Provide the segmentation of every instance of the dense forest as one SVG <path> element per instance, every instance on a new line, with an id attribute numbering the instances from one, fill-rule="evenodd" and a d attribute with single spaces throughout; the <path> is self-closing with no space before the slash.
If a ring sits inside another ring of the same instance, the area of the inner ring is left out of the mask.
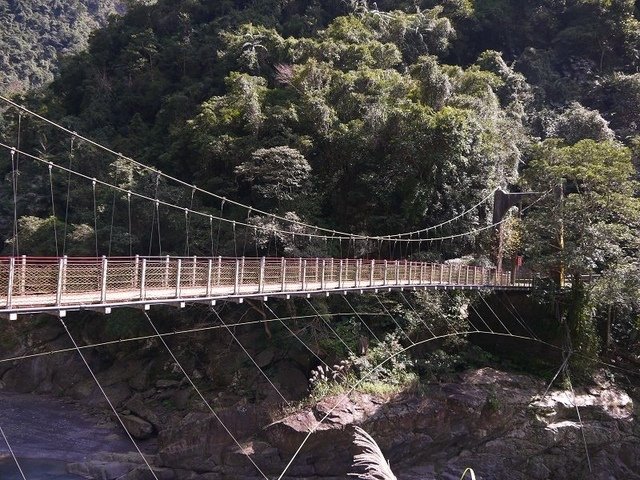
<path id="1" fill-rule="evenodd" d="M 97 28 L 106 24 L 110 15 L 124 13 L 127 0 L 40 0 L 36 1 L 14 0 L 7 0 L 0 4 L 0 88 L 6 92 L 18 92 L 26 89 L 42 87 L 53 79 L 53 74 L 57 69 L 60 57 L 69 55 L 86 49 L 90 33 Z"/>
<path id="2" fill-rule="evenodd" d="M 54 81 L 47 88 L 17 98 L 42 114 L 142 162 L 211 191 L 287 217 L 348 232 L 381 235 L 422 228 L 452 218 L 499 187 L 552 192 L 524 217 L 509 222 L 507 253 L 524 255 L 527 266 L 544 275 L 561 265 L 567 275 L 600 274 L 600 282 L 587 293 L 576 285 L 567 315 L 585 350 L 597 351 L 597 325 L 605 324 L 604 344 L 615 341 L 627 346 L 638 343 L 638 234 L 639 210 L 635 169 L 640 155 L 640 20 L 633 0 L 425 0 L 368 2 L 364 0 L 162 0 L 153 5 L 136 4 L 91 35 L 87 50 L 64 58 Z M 20 253 L 56 254 L 50 231 L 64 232 L 65 254 L 146 252 L 208 254 L 209 225 L 193 223 L 185 246 L 183 216 L 163 211 L 162 245 L 153 205 L 139 205 L 130 230 L 126 224 L 127 196 L 69 181 L 65 175 L 47 176 L 46 169 L 22 159 L 19 193 L 17 204 Z M 22 147 L 58 164 L 72 164 L 88 175 L 174 203 L 219 213 L 225 208 L 220 202 L 162 182 L 116 156 L 110 157 L 82 142 L 68 144 L 70 140 L 9 109 L 2 111 L 2 134 L 7 138 L 21 137 Z M 491 256 L 491 232 L 483 236 L 463 239 L 414 252 L 371 244 L 351 247 L 347 254 L 447 259 L 467 254 Z M 257 229 L 243 232 L 243 247 L 259 254 L 335 255 L 335 246 L 305 241 L 304 236 L 267 236 Z M 40 45 L 49 61 L 51 44 L 36 40 L 32 37 L 9 35 L 5 44 L 20 43 L 24 57 L 12 58 L 9 79 L 25 80 L 37 54 L 23 45 Z M 6 250 L 16 252 L 16 239 L 12 237 L 13 208 L 10 159 L 4 154 L 0 167 L 6 175 L 0 210 Z M 490 204 L 454 225 L 459 232 L 490 224 Z M 51 13 L 83 15 L 97 6 L 61 2 Z M 235 232 L 222 232 L 218 253 L 236 254 Z M 279 225 L 273 218 L 251 214 L 253 225 Z M 61 36 L 63 46 L 75 44 L 82 29 Z M 252 213 L 228 208 L 224 213 L 244 220 Z M 36 75 L 29 81 L 36 86 L 47 79 Z M 56 196 L 53 215 L 48 185 Z M 17 14 L 10 25 L 22 32 Z M 280 221 L 279 229 L 297 228 Z M 562 230 L 563 247 L 556 245 Z"/>

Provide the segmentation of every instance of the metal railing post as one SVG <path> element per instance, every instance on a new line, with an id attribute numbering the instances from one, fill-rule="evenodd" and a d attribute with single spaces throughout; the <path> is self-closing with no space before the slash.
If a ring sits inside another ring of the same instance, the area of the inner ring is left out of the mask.
<path id="1" fill-rule="evenodd" d="M 329 277 L 330 281 L 333 281 L 335 276 L 334 259 L 332 258 L 330 259 L 329 268 Z"/>
<path id="2" fill-rule="evenodd" d="M 6 305 L 9 309 L 11 307 L 13 292 L 14 281 L 15 273 L 15 258 L 11 257 L 9 260 L 8 284 L 7 296 L 7 300 Z"/>
<path id="3" fill-rule="evenodd" d="M 283 258 L 281 258 L 281 290 L 282 292 L 286 291 L 286 260 L 283 256 Z"/>
<path id="4" fill-rule="evenodd" d="M 371 260 L 370 265 L 370 285 L 368 286 L 373 286 L 374 284 L 374 275 L 375 269 L 376 263 L 375 265 L 375 260 Z"/>
<path id="5" fill-rule="evenodd" d="M 240 271 L 239 276 L 239 281 L 240 285 L 244 285 L 244 281 L 245 263 L 245 256 L 241 257 Z"/>
<path id="6" fill-rule="evenodd" d="M 64 288 L 64 282 L 66 257 L 62 257 L 64 258 L 59 259 L 58 272 L 57 284 L 56 301 L 56 305 L 61 305 L 63 292 Z"/>
<path id="7" fill-rule="evenodd" d="M 315 263 L 315 277 L 314 281 L 317 283 L 319 279 L 319 260 L 316 256 Z"/>
<path id="8" fill-rule="evenodd" d="M 302 261 L 302 283 L 301 281 L 302 286 L 302 290 L 305 291 L 306 289 L 306 284 L 307 264 L 307 260 L 305 259 L 303 260 Z"/>
<path id="9" fill-rule="evenodd" d="M 360 286 L 361 266 L 361 259 L 356 259 L 356 269 L 354 281 L 354 287 L 358 287 Z"/>
<path id="10" fill-rule="evenodd" d="M 217 267 L 216 286 L 220 286 L 221 279 L 222 261 L 222 257 L 220 256 L 218 256 Z"/>
<path id="11" fill-rule="evenodd" d="M 260 258 L 259 277 L 259 283 L 258 285 L 259 289 L 259 293 L 263 293 L 264 291 L 265 268 L 265 264 L 266 260 L 264 256 Z"/>
<path id="12" fill-rule="evenodd" d="M 181 292 L 181 277 L 182 259 L 178 258 L 177 261 L 176 285 L 175 292 L 175 296 L 176 298 L 180 298 Z"/>
<path id="13" fill-rule="evenodd" d="M 134 288 L 138 285 L 139 267 L 139 254 L 135 256 L 134 264 L 134 268 L 133 283 L 132 288 Z"/>
<path id="14" fill-rule="evenodd" d="M 234 290 L 233 292 L 236 296 L 239 292 L 239 288 L 240 272 L 240 260 L 236 258 L 235 263 L 235 269 L 234 286 Z"/>
<path id="15" fill-rule="evenodd" d="M 207 297 L 211 296 L 212 290 L 212 281 L 213 265 L 213 261 L 210 257 L 210 259 L 208 259 L 207 274 L 206 295 Z"/>
<path id="16" fill-rule="evenodd" d="M 167 287 L 168 287 L 169 283 L 169 271 L 170 259 L 169 255 L 166 256 L 165 275 L 164 286 Z"/>
<path id="17" fill-rule="evenodd" d="M 193 256 L 193 261 L 192 280 L 191 285 L 193 288 L 196 284 L 197 263 L 197 257 L 195 256 Z"/>
<path id="18" fill-rule="evenodd" d="M 303 259 L 301 258 L 299 258 L 298 273 L 298 279 L 300 284 L 302 285 L 304 284 L 303 275 L 303 267 L 302 269 Z"/>
<path id="19" fill-rule="evenodd" d="M 343 284 L 343 270 L 344 268 L 343 263 L 343 259 L 340 259 L 339 266 L 339 267 L 338 287 L 341 288 L 342 288 Z"/>
<path id="20" fill-rule="evenodd" d="M 22 255 L 21 260 L 21 264 L 20 285 L 19 292 L 20 296 L 25 294 L 26 286 L 26 277 L 27 263 L 27 259 L 26 255 Z"/>
<path id="21" fill-rule="evenodd" d="M 101 294 L 100 299 L 101 303 L 106 303 L 107 291 L 107 277 L 108 261 L 105 255 L 102 256 L 101 287 Z"/>
<path id="22" fill-rule="evenodd" d="M 387 277 L 388 265 L 388 261 L 386 260 L 384 260 L 384 272 L 383 285 L 387 285 Z"/>
<path id="23" fill-rule="evenodd" d="M 400 284 L 400 265 L 398 260 L 396 260 L 395 263 L 395 284 L 398 285 Z"/>
<path id="24" fill-rule="evenodd" d="M 145 300 L 146 298 L 146 275 L 147 259 L 143 257 L 142 261 L 142 265 L 140 283 L 140 300 Z"/>
<path id="25" fill-rule="evenodd" d="M 326 259 L 322 259 L 321 266 L 321 290 L 325 290 L 326 288 L 326 276 L 325 278 L 326 272 Z"/>

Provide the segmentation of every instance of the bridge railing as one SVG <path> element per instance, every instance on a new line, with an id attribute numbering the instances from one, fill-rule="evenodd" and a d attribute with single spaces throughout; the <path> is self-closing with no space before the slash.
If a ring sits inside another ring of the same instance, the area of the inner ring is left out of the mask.
<path id="1" fill-rule="evenodd" d="M 65 257 L 59 258 L 22 256 L 0 258 L 0 310 L 5 311 L 48 306 L 52 307 L 104 305 L 167 300 L 219 298 L 249 295 L 323 291 L 377 287 L 424 286 L 491 287 L 512 285 L 511 273 L 499 273 L 493 268 L 471 266 L 454 263 L 441 264 L 409 261 L 396 261 L 361 259 L 297 258 L 154 257 Z M 519 281 L 518 286 L 525 286 L 526 281 Z"/>

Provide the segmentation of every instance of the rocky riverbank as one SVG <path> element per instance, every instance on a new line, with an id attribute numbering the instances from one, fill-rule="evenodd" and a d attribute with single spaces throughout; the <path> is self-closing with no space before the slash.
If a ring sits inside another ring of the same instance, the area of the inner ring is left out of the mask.
<path id="1" fill-rule="evenodd" d="M 450 377 L 446 382 L 422 384 L 419 392 L 380 396 L 356 393 L 347 398 L 332 396 L 313 404 L 299 403 L 306 395 L 310 359 L 285 345 L 271 345 L 260 328 L 236 332 L 243 345 L 252 345 L 251 355 L 293 405 L 287 407 L 242 351 L 223 332 L 172 343 L 172 349 L 207 400 L 243 448 L 266 475 L 276 479 L 308 433 L 315 430 L 287 473 L 289 479 L 338 480 L 352 470 L 353 426 L 361 426 L 377 440 L 400 480 L 459 479 L 463 469 L 471 466 L 482 479 L 640 479 L 640 429 L 637 418 L 638 390 L 624 390 L 602 378 L 586 389 L 553 390 L 542 399 L 546 385 L 538 378 L 486 368 L 470 370 Z M 85 355 L 136 441 L 145 448 L 160 480 L 187 480 L 258 479 L 262 477 L 177 369 L 165 349 L 149 340 L 85 350 Z M 0 364 L 0 421 L 10 440 L 22 449 L 20 457 L 62 462 L 66 472 L 97 480 L 146 480 L 152 478 L 110 414 L 103 397 L 76 354 L 72 351 Z M 69 347 L 69 341 L 56 325 L 41 324 L 12 340 L 12 355 Z M 84 322 L 81 334 L 85 345 L 106 336 L 99 323 Z M 67 477 L 43 476 L 42 480 L 67 480 Z M 72 398 L 76 405 L 70 404 L 50 398 Z M 61 464 L 50 465 L 59 476 Z"/>
<path id="2" fill-rule="evenodd" d="M 76 403 L 49 396 L 0 391 L 0 423 L 27 478 L 31 480 L 62 480 L 83 478 L 73 473 L 72 465 L 89 463 L 106 454 L 115 455 L 124 455 L 131 450 L 131 443 L 122 432 L 109 422 L 91 415 L 83 408 Z M 22 478 L 14 462 L 4 441 L 0 441 L 0 480 L 17 480 Z"/>
<path id="3" fill-rule="evenodd" d="M 400 479 L 459 479 L 465 467 L 473 467 L 479 478 L 492 479 L 639 479 L 640 433 L 632 398 L 626 393 L 612 385 L 605 384 L 577 391 L 574 398 L 570 391 L 556 390 L 541 398 L 545 384 L 533 378 L 486 368 L 465 373 L 454 383 L 427 385 L 422 395 L 399 395 L 387 398 L 358 394 L 348 398 L 330 397 L 266 426 L 250 422 L 256 412 L 238 409 L 226 418 L 235 426 L 242 420 L 244 424 L 238 431 L 252 453 L 252 458 L 269 475 L 276 475 L 321 418 L 327 418 L 312 436 L 290 470 L 290 478 L 339 479 L 352 470 L 350 464 L 355 451 L 352 444 L 353 425 L 359 425 L 374 435 Z M 190 469 L 200 460 L 199 467 L 216 473 L 201 478 L 259 478 L 235 446 L 222 435 L 213 420 L 203 417 L 192 417 L 160 434 L 160 457 L 165 464 Z M 577 403 L 581 415 L 582 429 L 575 407 Z"/>
<path id="4" fill-rule="evenodd" d="M 632 397 L 616 387 L 605 383 L 576 391 L 553 390 L 543 399 L 544 383 L 534 378 L 485 368 L 464 373 L 453 383 L 426 385 L 422 394 L 405 394 L 386 397 L 358 394 L 348 397 L 334 396 L 265 424 L 266 410 L 242 402 L 220 409 L 218 413 L 259 467 L 269 476 L 277 476 L 308 433 L 325 417 L 289 470 L 288 478 L 325 480 L 343 478 L 351 470 L 353 425 L 360 425 L 373 435 L 389 459 L 396 474 L 400 479 L 457 479 L 466 467 L 473 467 L 480 479 L 640 479 L 640 431 Z M 64 402 L 30 395 L 2 393 L 2 417 L 5 430 L 21 457 L 42 461 L 53 473 L 33 479 L 64 479 L 77 477 L 60 476 L 61 462 L 65 462 L 66 470 L 81 477 L 105 480 L 140 480 L 149 477 L 127 440 L 118 430 Z M 165 423 L 150 417 L 142 420 L 158 428 L 158 444 L 145 446 L 158 452 L 148 455 L 163 480 L 259 479 L 256 471 L 216 420 L 207 412 L 191 410 L 173 417 Z M 582 423 L 578 419 L 575 404 L 579 407 Z"/>

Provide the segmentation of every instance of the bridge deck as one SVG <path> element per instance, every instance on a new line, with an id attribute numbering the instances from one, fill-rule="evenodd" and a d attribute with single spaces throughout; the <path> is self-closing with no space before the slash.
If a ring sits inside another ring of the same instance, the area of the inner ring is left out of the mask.
<path id="1" fill-rule="evenodd" d="M 247 297 L 265 299 L 270 296 L 323 295 L 353 291 L 431 288 L 466 289 L 530 289 L 530 281 L 520 281 L 514 284 L 509 273 L 498 274 L 495 269 L 455 264 L 353 259 L 311 258 L 138 257 L 128 258 L 40 258 L 24 257 L 0 258 L 0 314 L 15 320 L 19 314 L 43 313 L 48 312 L 64 316 L 67 311 L 95 309 L 109 313 L 112 308 L 131 306 L 147 308 L 153 304 L 162 304 L 183 306 L 187 303 L 214 303 L 219 300 L 243 301 Z"/>

